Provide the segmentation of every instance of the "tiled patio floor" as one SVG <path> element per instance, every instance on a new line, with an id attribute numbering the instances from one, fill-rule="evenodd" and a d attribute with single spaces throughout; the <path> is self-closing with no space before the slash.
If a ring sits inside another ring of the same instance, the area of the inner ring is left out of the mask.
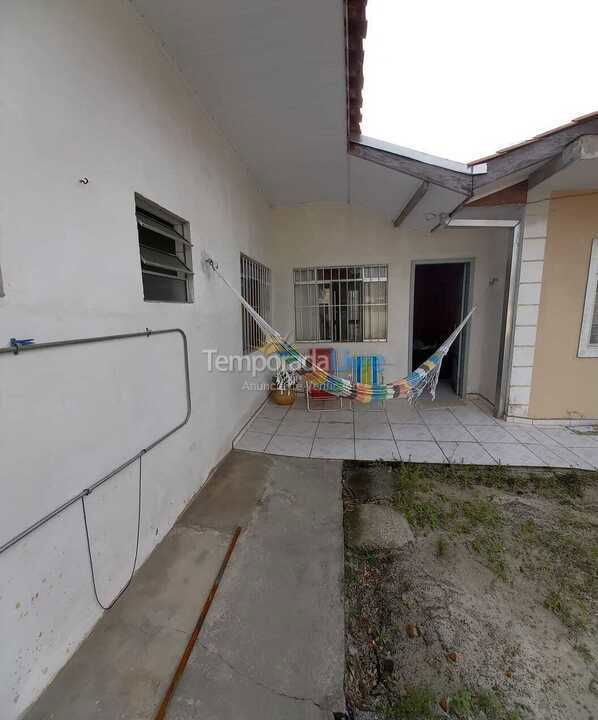
<path id="1" fill-rule="evenodd" d="M 420 462 L 475 464 L 502 464 L 522 466 L 547 466 L 598 469 L 598 434 L 584 434 L 583 428 L 572 429 L 562 426 L 519 425 L 495 419 L 486 408 L 471 401 L 451 407 L 412 407 L 404 400 L 387 401 L 384 408 L 367 406 L 352 410 L 306 411 L 304 398 L 300 396 L 294 406 L 287 408 L 266 402 L 234 444 L 237 449 L 300 457 L 374 460 L 378 459 Z"/>

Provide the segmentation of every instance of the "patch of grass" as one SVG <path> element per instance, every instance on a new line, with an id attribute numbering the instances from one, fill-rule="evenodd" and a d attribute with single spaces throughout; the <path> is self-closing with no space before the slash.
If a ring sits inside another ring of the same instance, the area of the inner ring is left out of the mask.
<path id="1" fill-rule="evenodd" d="M 450 700 L 450 710 L 449 715 L 460 719 L 482 717 L 486 720 L 522 720 L 518 711 L 509 711 L 499 699 L 495 693 L 489 690 L 474 691 L 464 688 L 454 693 Z"/>
<path id="2" fill-rule="evenodd" d="M 557 526 L 550 527 L 542 527 L 530 519 L 523 523 L 518 530 L 518 536 L 523 547 L 527 549 L 524 565 L 526 572 L 541 580 L 549 590 L 544 601 L 544 606 L 556 615 L 566 627 L 576 632 L 587 630 L 595 617 L 598 600 L 598 526 L 579 520 L 573 513 L 566 513 L 560 516 Z"/>
<path id="3" fill-rule="evenodd" d="M 474 699 L 472 693 L 466 689 L 461 689 L 454 694 L 450 699 L 450 713 L 459 717 L 465 717 L 471 714 L 474 709 Z"/>
<path id="4" fill-rule="evenodd" d="M 398 717 L 402 720 L 433 720 L 438 717 L 435 710 L 436 700 L 435 696 L 428 688 L 414 688 L 408 690 L 399 700 L 389 708 L 388 717 Z"/>
<path id="5" fill-rule="evenodd" d="M 461 517 L 459 528 L 460 532 L 469 533 L 481 527 L 488 528 L 497 528 L 503 524 L 503 518 L 495 504 L 491 501 L 485 498 L 464 501 L 458 504 L 456 511 L 457 517 Z"/>
<path id="6" fill-rule="evenodd" d="M 489 569 L 498 577 L 506 583 L 509 578 L 509 571 L 506 559 L 506 548 L 500 535 L 492 532 L 484 532 L 477 535 L 473 540 L 471 545 L 475 552 L 484 558 Z"/>
<path id="7" fill-rule="evenodd" d="M 436 556 L 440 558 L 447 557 L 449 549 L 449 544 L 447 540 L 444 536 L 439 536 L 436 541 Z"/>
<path id="8" fill-rule="evenodd" d="M 404 514 L 410 525 L 421 529 L 428 528 L 436 529 L 444 525 L 445 508 L 441 498 L 432 493 L 432 483 L 429 476 L 422 471 L 420 465 L 406 464 L 395 470 L 395 490 L 393 496 L 393 507 Z"/>
<path id="9" fill-rule="evenodd" d="M 590 481 L 587 473 L 573 469 L 559 469 L 525 470 L 499 464 L 491 467 L 450 465 L 443 471 L 437 471 L 437 475 L 443 475 L 442 480 L 464 487 L 484 486 L 490 488 L 494 488 L 516 494 L 533 494 L 561 500 L 565 504 L 569 504 L 573 501 L 584 497 L 585 490 Z"/>

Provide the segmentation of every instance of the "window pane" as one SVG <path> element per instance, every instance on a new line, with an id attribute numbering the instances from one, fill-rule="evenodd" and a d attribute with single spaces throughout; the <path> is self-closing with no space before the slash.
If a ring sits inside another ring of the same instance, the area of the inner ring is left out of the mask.
<path id="1" fill-rule="evenodd" d="M 145 300 L 180 302 L 187 302 L 187 287 L 186 280 L 176 277 L 165 277 L 142 272 L 142 276 L 144 295 Z"/>
<path id="2" fill-rule="evenodd" d="M 193 298 L 191 281 L 193 272 L 191 243 L 183 236 L 188 236 L 188 224 L 173 215 L 170 223 L 166 218 L 167 212 L 160 208 L 160 217 L 155 217 L 149 207 L 152 203 L 136 196 L 136 209 L 140 262 L 144 300 L 149 301 L 191 302 Z"/>
<path id="3" fill-rule="evenodd" d="M 375 266 L 352 266 L 329 268 L 311 268 L 305 270 L 318 278 L 318 282 L 309 282 L 295 285 L 295 335 L 297 340 L 317 340 L 339 342 L 360 342 L 366 340 L 385 340 L 387 331 L 387 266 L 373 265 Z"/>
<path id="4" fill-rule="evenodd" d="M 178 271 L 188 273 L 192 271 L 175 255 L 173 255 L 152 249 L 140 246 L 140 251 L 142 262 L 146 265 L 173 271 Z"/>

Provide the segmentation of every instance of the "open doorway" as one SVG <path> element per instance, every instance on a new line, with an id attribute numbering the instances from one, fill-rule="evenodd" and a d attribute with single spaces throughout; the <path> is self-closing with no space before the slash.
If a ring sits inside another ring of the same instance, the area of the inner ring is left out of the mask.
<path id="1" fill-rule="evenodd" d="M 470 309 L 471 261 L 444 261 L 415 261 L 413 269 L 412 294 L 412 326 L 410 355 L 411 369 L 418 367 L 451 333 Z M 438 390 L 439 399 L 448 401 L 452 398 L 465 397 L 466 387 L 468 333 L 467 326 L 452 346 L 441 367 Z"/>

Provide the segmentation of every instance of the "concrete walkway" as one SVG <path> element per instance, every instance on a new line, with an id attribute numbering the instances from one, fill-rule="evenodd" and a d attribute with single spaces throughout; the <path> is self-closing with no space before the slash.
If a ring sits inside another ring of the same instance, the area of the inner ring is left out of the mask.
<path id="1" fill-rule="evenodd" d="M 170 533 L 139 571 L 127 593 L 105 616 L 25 717 L 30 720 L 152 720 L 207 595 L 236 525 L 244 527 L 196 646 L 167 713 L 168 720 L 261 720 L 267 717 L 303 720 L 331 719 L 333 711 L 343 711 L 344 627 L 342 592 L 343 547 L 340 461 L 290 459 L 234 451 L 190 506 Z"/>

